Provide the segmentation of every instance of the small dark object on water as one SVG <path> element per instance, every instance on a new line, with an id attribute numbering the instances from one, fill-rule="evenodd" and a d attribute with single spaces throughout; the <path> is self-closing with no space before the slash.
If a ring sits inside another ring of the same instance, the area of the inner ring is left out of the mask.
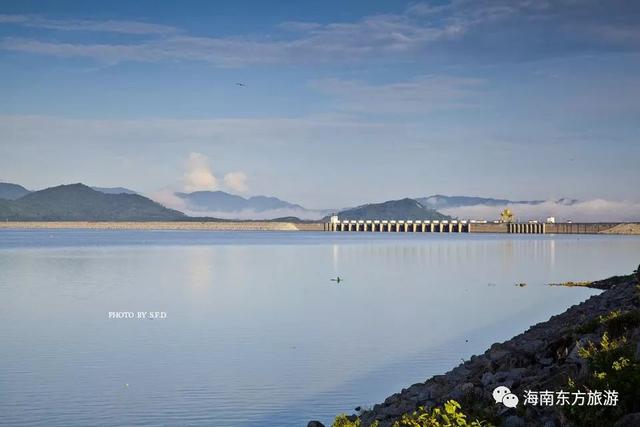
<path id="1" fill-rule="evenodd" d="M 333 281 L 339 283 L 344 280 L 338 276 L 336 278 L 332 278 L 331 281 Z"/>
<path id="2" fill-rule="evenodd" d="M 362 408 L 359 406 L 358 406 L 353 409 L 357 412 L 360 412 Z"/>
<path id="3" fill-rule="evenodd" d="M 519 283 L 515 285 L 518 287 L 525 287 L 528 285 L 525 283 Z"/>
<path id="4" fill-rule="evenodd" d="M 307 427 L 325 427 L 321 422 L 313 420 L 308 423 Z"/>

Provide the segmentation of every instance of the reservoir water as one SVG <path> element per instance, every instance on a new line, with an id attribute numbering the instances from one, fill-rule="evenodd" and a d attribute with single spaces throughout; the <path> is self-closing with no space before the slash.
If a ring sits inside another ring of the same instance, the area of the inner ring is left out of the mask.
<path id="1" fill-rule="evenodd" d="M 0 235 L 0 426 L 304 426 L 312 418 L 329 424 L 338 412 L 352 413 L 354 407 L 371 405 L 411 384 L 445 372 L 497 341 L 505 340 L 598 292 L 590 289 L 550 287 L 545 283 L 597 279 L 633 271 L 640 259 L 640 238 L 628 236 L 325 233 L 51 230 L 1 230 Z M 109 312 L 166 312 L 166 319 L 109 318 Z M 343 277 L 339 284 L 329 279 Z"/>

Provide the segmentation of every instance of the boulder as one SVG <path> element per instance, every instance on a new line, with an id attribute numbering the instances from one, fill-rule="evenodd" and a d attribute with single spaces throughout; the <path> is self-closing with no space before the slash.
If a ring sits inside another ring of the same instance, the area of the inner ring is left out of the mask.
<path id="1" fill-rule="evenodd" d="M 614 425 L 614 427 L 636 427 L 640 425 L 640 413 L 631 413 L 633 414 L 628 414 L 619 419 Z"/>
<path id="2" fill-rule="evenodd" d="M 310 421 L 309 422 L 307 425 L 307 427 L 326 427 L 321 422 L 314 420 Z"/>
<path id="3" fill-rule="evenodd" d="M 515 415 L 511 415 L 505 419 L 502 425 L 504 427 L 525 427 L 526 425 L 524 419 L 520 417 Z"/>
<path id="4" fill-rule="evenodd" d="M 482 375 L 481 382 L 485 387 L 495 383 L 495 376 L 493 373 L 489 372 L 486 372 Z"/>

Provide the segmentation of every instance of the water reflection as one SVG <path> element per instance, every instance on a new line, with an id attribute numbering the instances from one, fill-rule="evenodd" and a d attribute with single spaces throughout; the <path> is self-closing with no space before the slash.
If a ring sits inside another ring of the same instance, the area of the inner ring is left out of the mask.
<path id="1" fill-rule="evenodd" d="M 315 417 L 327 422 L 333 414 L 376 402 L 403 387 L 446 370 L 495 341 L 505 339 L 593 294 L 593 290 L 549 288 L 543 284 L 573 279 L 591 279 L 632 270 L 637 263 L 640 240 L 607 236 L 573 238 L 569 236 L 419 236 L 333 235 L 309 233 L 126 233 L 75 233 L 29 234 L 28 243 L 20 233 L 0 235 L 0 412 L 6 425 L 48 424 L 53 426 L 151 424 L 238 426 L 278 425 L 298 426 Z M 168 312 L 167 320 L 150 322 L 109 321 L 104 314 L 111 310 L 156 310 Z M 345 277 L 344 286 L 331 286 L 330 277 Z M 517 282 L 529 283 L 524 289 L 513 286 Z"/>

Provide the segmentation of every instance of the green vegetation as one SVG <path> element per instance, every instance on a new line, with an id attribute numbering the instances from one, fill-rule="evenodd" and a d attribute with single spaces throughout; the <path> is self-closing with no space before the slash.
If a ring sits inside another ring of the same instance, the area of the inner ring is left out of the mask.
<path id="1" fill-rule="evenodd" d="M 598 345 L 591 342 L 579 349 L 579 356 L 586 361 L 589 369 L 589 375 L 579 381 L 569 379 L 569 386 L 572 391 L 601 391 L 612 390 L 618 392 L 619 400 L 615 406 L 570 406 L 565 408 L 568 418 L 578 425 L 587 427 L 606 426 L 612 425 L 617 419 L 626 414 L 640 411 L 640 363 L 636 358 L 636 343 L 630 339 L 632 331 L 640 325 L 640 309 L 623 312 L 616 310 L 598 318 L 586 325 L 595 329 L 602 326 L 605 330 Z"/>
<path id="2" fill-rule="evenodd" d="M 611 336 L 615 338 L 620 337 L 633 328 L 640 326 L 640 310 L 633 310 L 622 312 L 619 310 L 615 310 L 605 315 L 601 315 L 578 327 L 574 330 L 579 334 L 595 333 L 600 327 L 604 327 L 605 331 Z"/>
<path id="3" fill-rule="evenodd" d="M 359 418 L 356 418 L 355 421 L 351 421 L 346 414 L 342 414 L 337 416 L 332 425 L 332 427 L 363 427 Z M 369 427 L 378 427 L 378 422 L 376 421 Z"/>
<path id="4" fill-rule="evenodd" d="M 589 287 L 594 282 L 590 281 L 566 281 L 568 282 L 564 282 L 555 284 L 550 284 L 550 286 L 554 286 L 575 287 Z"/>
<path id="5" fill-rule="evenodd" d="M 410 414 L 403 415 L 402 418 L 394 423 L 392 427 L 490 427 L 493 425 L 485 421 L 474 420 L 469 421 L 467 416 L 462 412 L 461 406 L 457 401 L 450 400 L 441 407 L 436 407 L 430 411 L 422 407 Z M 351 421 L 345 414 L 338 416 L 331 427 L 363 427 L 360 420 Z M 375 422 L 370 427 L 375 427 L 379 424 Z"/>
<path id="6" fill-rule="evenodd" d="M 30 193 L 16 200 L 0 200 L 0 220 L 21 221 L 166 221 L 176 220 L 185 218 L 184 214 L 167 208 L 145 197 L 135 194 L 105 194 L 82 184 L 74 184 L 54 187 Z"/>

